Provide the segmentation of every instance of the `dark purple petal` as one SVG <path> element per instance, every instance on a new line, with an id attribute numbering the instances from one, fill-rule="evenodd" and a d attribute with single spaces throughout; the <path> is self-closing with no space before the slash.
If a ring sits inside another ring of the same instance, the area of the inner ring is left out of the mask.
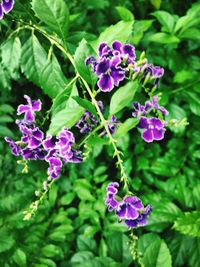
<path id="1" fill-rule="evenodd" d="M 120 56 L 114 56 L 111 60 L 111 65 L 110 63 L 111 68 L 116 68 L 120 65 L 121 61 Z"/>
<path id="2" fill-rule="evenodd" d="M 152 76 L 156 76 L 154 77 L 159 78 L 163 76 L 164 74 L 164 69 L 159 66 L 153 66 L 152 69 Z"/>
<path id="3" fill-rule="evenodd" d="M 35 111 L 40 111 L 41 109 L 42 104 L 40 100 L 34 100 L 36 101 L 32 101 L 32 110 Z"/>
<path id="4" fill-rule="evenodd" d="M 98 65 L 97 65 L 96 69 L 96 73 L 98 76 L 102 74 L 104 74 L 109 70 L 111 62 L 110 63 L 110 59 L 105 58 L 104 57 Z"/>
<path id="5" fill-rule="evenodd" d="M 25 120 L 28 122 L 34 122 L 35 120 L 35 116 L 33 111 L 31 110 L 27 110 L 29 111 L 25 112 Z"/>
<path id="6" fill-rule="evenodd" d="M 42 144 L 42 140 L 40 140 L 36 138 L 33 136 L 31 138 L 30 136 L 28 143 L 28 147 L 34 149 L 32 148 L 37 148 L 38 147 Z"/>
<path id="7" fill-rule="evenodd" d="M 37 155 L 38 159 L 43 160 L 44 160 L 47 154 L 47 151 L 43 149 L 38 149 Z"/>
<path id="8" fill-rule="evenodd" d="M 125 224 L 129 227 L 132 228 L 137 228 L 138 225 L 137 220 L 125 220 Z"/>
<path id="9" fill-rule="evenodd" d="M 117 41 L 114 41 L 112 44 L 113 49 L 118 51 L 121 52 L 122 45 L 121 42 Z"/>
<path id="10" fill-rule="evenodd" d="M 141 117 L 138 125 L 138 128 L 144 129 L 148 129 L 149 125 L 149 119 L 145 117 Z"/>
<path id="11" fill-rule="evenodd" d="M 114 87 L 114 82 L 112 78 L 109 74 L 105 74 L 101 75 L 101 76 L 98 82 L 98 84 L 99 88 L 104 92 L 110 92 Z"/>
<path id="12" fill-rule="evenodd" d="M 5 13 L 9 13 L 12 9 L 14 5 L 14 0 L 3 0 L 2 5 L 3 10 Z"/>
<path id="13" fill-rule="evenodd" d="M 33 136 L 38 139 L 41 139 L 42 140 L 44 136 L 43 132 L 37 127 L 37 129 L 36 127 L 34 131 L 33 132 Z"/>
<path id="14" fill-rule="evenodd" d="M 77 150 L 73 150 L 70 152 L 74 155 L 69 159 L 68 158 L 68 162 L 75 163 L 81 163 L 83 160 L 82 156 L 82 152 Z"/>
<path id="15" fill-rule="evenodd" d="M 126 219 L 136 219 L 139 215 L 138 211 L 134 208 L 132 207 L 134 206 L 128 205 L 127 206 Z"/>
<path id="16" fill-rule="evenodd" d="M 164 116 L 166 116 L 170 113 L 163 107 L 159 106 L 158 109 Z"/>
<path id="17" fill-rule="evenodd" d="M 17 111 L 17 115 L 21 115 L 23 113 L 28 111 L 29 109 L 30 111 L 30 107 L 27 105 L 25 105 L 21 104 L 20 106 L 19 104 Z"/>
<path id="18" fill-rule="evenodd" d="M 161 120 L 157 118 L 150 118 L 149 121 L 150 125 L 154 126 L 152 128 L 162 129 L 164 125 L 163 124 Z"/>
<path id="19" fill-rule="evenodd" d="M 142 139 L 147 142 L 148 142 L 148 143 L 153 141 L 153 133 L 152 129 L 149 129 L 145 130 L 142 134 Z"/>
<path id="20" fill-rule="evenodd" d="M 141 200 L 139 198 L 135 196 L 128 196 L 126 197 L 125 197 L 124 201 L 132 205 L 134 208 L 139 209 L 143 209 L 144 207 Z"/>
<path id="21" fill-rule="evenodd" d="M 116 208 L 116 213 L 119 218 L 119 219 L 123 219 L 126 218 L 127 211 L 127 207 L 125 203 L 123 202 L 121 202 L 118 206 L 117 210 Z"/>
<path id="22" fill-rule="evenodd" d="M 111 50 L 109 46 L 108 47 L 107 43 L 104 43 L 104 42 L 100 44 L 98 49 L 98 53 L 100 57 L 107 56 L 110 54 Z"/>
<path id="23" fill-rule="evenodd" d="M 144 108 L 147 114 L 148 113 L 152 110 L 152 106 L 153 107 L 151 102 L 150 101 L 146 101 L 145 104 Z"/>
<path id="24" fill-rule="evenodd" d="M 135 47 L 129 44 L 126 44 L 122 46 L 122 49 L 123 53 L 128 55 L 130 59 L 134 60 L 136 58 L 135 51 Z"/>
<path id="25" fill-rule="evenodd" d="M 153 136 L 155 140 L 162 140 L 164 138 L 164 134 L 166 130 L 164 128 L 162 129 L 156 129 L 156 128 L 152 130 L 153 132 Z"/>
<path id="26" fill-rule="evenodd" d="M 47 137 L 43 142 L 43 147 L 47 150 L 55 148 L 55 144 L 57 140 L 56 137 L 51 137 L 53 136 L 49 135 Z"/>
<path id="27" fill-rule="evenodd" d="M 31 149 L 32 148 L 24 148 L 22 151 L 22 155 L 24 159 L 24 160 L 28 160 L 28 159 L 32 160 L 36 160 L 37 159 L 37 155 L 36 151 Z"/>
<path id="28" fill-rule="evenodd" d="M 124 80 L 125 76 L 125 72 L 121 69 L 115 69 L 113 70 L 112 70 L 110 74 L 112 77 L 114 81 L 114 85 L 117 86 L 118 86 L 120 81 Z"/>
<path id="29" fill-rule="evenodd" d="M 93 64 L 97 61 L 96 60 L 93 56 L 90 56 L 86 58 L 85 63 L 87 65 Z"/>
<path id="30" fill-rule="evenodd" d="M 13 155 L 16 156 L 22 155 L 21 154 L 21 147 L 14 142 L 11 138 L 7 137 L 5 137 L 5 141 L 8 143 Z"/>
<path id="31" fill-rule="evenodd" d="M 110 193 L 115 195 L 116 194 L 117 194 L 118 191 L 117 188 L 116 188 L 112 185 L 109 184 L 107 188 L 105 189 Z"/>

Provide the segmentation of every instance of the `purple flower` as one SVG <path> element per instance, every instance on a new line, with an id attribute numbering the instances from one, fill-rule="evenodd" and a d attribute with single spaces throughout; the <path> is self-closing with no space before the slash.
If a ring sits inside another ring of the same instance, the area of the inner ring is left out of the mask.
<path id="1" fill-rule="evenodd" d="M 128 64 L 133 63 L 134 63 L 135 57 L 136 59 L 135 51 L 135 47 L 129 44 L 124 44 L 124 46 L 121 42 L 117 41 L 114 41 L 112 44 L 113 49 L 114 51 L 118 51 L 120 54 L 121 59 L 124 60 L 124 59 L 128 61 L 127 62 Z"/>
<path id="2" fill-rule="evenodd" d="M 22 155 L 21 154 L 21 147 L 14 142 L 11 138 L 7 137 L 5 137 L 5 141 L 8 143 L 13 155 L 16 156 Z"/>
<path id="3" fill-rule="evenodd" d="M 136 228 L 140 226 L 144 226 L 148 224 L 147 219 L 149 215 L 152 210 L 152 206 L 150 205 L 149 205 L 143 210 L 145 211 L 142 211 L 136 219 L 126 219 L 125 222 L 126 225 L 131 228 Z"/>
<path id="4" fill-rule="evenodd" d="M 0 5 L 0 19 L 2 19 L 4 15 L 4 13 L 6 14 L 10 12 L 13 8 L 14 4 L 15 1 L 13 0 L 3 0 Z"/>
<path id="5" fill-rule="evenodd" d="M 54 157 L 50 157 L 48 161 L 50 166 L 49 165 L 48 171 L 48 175 L 52 178 L 54 179 L 59 177 L 61 173 L 62 163 L 61 159 Z"/>
<path id="6" fill-rule="evenodd" d="M 83 161 L 82 154 L 82 152 L 77 150 L 71 150 L 72 154 L 72 157 L 68 159 L 67 158 L 67 162 L 75 163 L 79 163 Z"/>
<path id="7" fill-rule="evenodd" d="M 158 97 L 157 96 L 153 96 L 152 98 L 152 102 L 153 108 L 159 111 L 165 116 L 167 116 L 169 113 L 166 109 L 158 104 Z"/>
<path id="8" fill-rule="evenodd" d="M 164 125 L 160 119 L 156 118 L 151 118 L 141 117 L 138 126 L 138 128 L 142 129 L 142 136 L 143 140 L 144 140 L 149 143 L 155 140 L 161 140 L 164 138 L 164 134 L 166 130 L 164 127 Z"/>
<path id="9" fill-rule="evenodd" d="M 46 139 L 45 140 L 44 139 L 42 143 L 44 148 L 44 149 L 49 150 L 54 149 L 56 147 L 56 143 L 57 139 L 56 137 L 52 137 L 51 135 L 47 135 Z"/>
<path id="10" fill-rule="evenodd" d="M 116 130 L 116 129 L 118 126 L 119 122 L 116 117 L 117 116 L 112 115 L 110 119 L 110 121 L 108 125 L 108 128 L 112 136 L 115 132 Z"/>
<path id="11" fill-rule="evenodd" d="M 116 199 L 116 195 L 118 191 L 119 184 L 115 182 L 114 183 L 110 183 L 106 188 L 107 192 L 105 203 L 108 207 L 108 211 L 110 212 L 114 210 L 119 220 L 119 222 L 123 220 L 125 221 L 125 223 L 128 227 L 135 228 L 141 226 L 145 226 L 147 223 L 147 219 L 152 209 L 153 208 L 149 205 L 145 208 L 142 202 L 138 197 L 134 196 L 127 196 L 123 199 L 119 201 Z"/>
<path id="12" fill-rule="evenodd" d="M 119 203 L 115 198 L 116 193 L 117 195 L 119 184 L 117 182 L 113 182 L 108 185 L 106 191 L 107 189 L 107 194 L 106 196 L 105 203 L 108 207 L 109 212 L 110 212 L 117 208 L 119 204 Z"/>
<path id="13" fill-rule="evenodd" d="M 125 79 L 125 70 L 122 69 L 119 65 L 121 62 L 121 60 L 119 56 L 115 56 L 111 59 L 104 57 L 101 60 L 96 67 L 96 73 L 99 77 L 98 85 L 100 89 L 104 92 L 110 92 L 114 87 L 115 86 L 119 86 L 119 82 Z"/>
<path id="14" fill-rule="evenodd" d="M 44 160 L 47 153 L 44 149 L 38 148 L 32 149 L 34 148 L 25 147 L 27 148 L 22 149 L 22 155 L 25 161 L 26 160 L 38 160 L 36 159 Z"/>
<path id="15" fill-rule="evenodd" d="M 19 106 L 17 110 L 17 115 L 22 115 L 20 114 L 25 113 L 25 117 L 24 117 L 26 122 L 29 123 L 33 123 L 35 120 L 35 111 L 40 111 L 41 109 L 41 101 L 39 100 L 31 100 L 31 98 L 29 96 L 25 95 L 24 98 L 27 99 L 28 104 L 26 105 L 21 105 L 23 104 L 19 105 Z"/>
<path id="16" fill-rule="evenodd" d="M 141 201 L 138 197 L 128 196 L 126 197 L 125 197 L 123 201 L 121 201 L 116 210 L 116 214 L 117 214 L 120 220 L 123 219 L 130 219 L 134 220 L 138 218 L 139 214 L 139 210 L 144 209 L 144 207 Z"/>

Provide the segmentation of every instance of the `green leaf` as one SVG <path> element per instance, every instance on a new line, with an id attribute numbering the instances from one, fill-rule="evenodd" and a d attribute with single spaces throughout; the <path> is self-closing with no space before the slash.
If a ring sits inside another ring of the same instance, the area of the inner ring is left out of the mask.
<path id="1" fill-rule="evenodd" d="M 26 264 L 27 260 L 26 255 L 21 249 L 17 249 L 14 254 L 12 258 L 13 258 L 14 262 L 20 267 L 24 267 L 28 266 Z"/>
<path id="2" fill-rule="evenodd" d="M 72 264 L 77 263 L 75 264 L 86 262 L 89 260 L 94 258 L 94 256 L 92 252 L 88 251 L 81 251 L 73 255 L 73 257 L 71 259 L 71 263 L 74 263 Z"/>
<path id="3" fill-rule="evenodd" d="M 47 63 L 47 54 L 37 38 L 33 33 L 30 38 L 25 42 L 22 48 L 21 65 L 22 70 L 28 79 L 29 79 L 37 85 L 40 86 L 40 83 L 41 73 L 44 67 Z"/>
<path id="4" fill-rule="evenodd" d="M 180 42 L 179 38 L 176 37 L 176 36 L 165 33 L 156 33 L 152 35 L 150 35 L 150 37 L 148 39 L 149 41 L 154 42 L 165 44 L 169 44 L 178 43 Z"/>
<path id="5" fill-rule="evenodd" d="M 19 37 L 13 37 L 8 39 L 2 44 L 1 49 L 1 51 L 2 63 L 7 70 L 9 74 L 13 79 L 17 78 L 16 73 L 17 69 L 18 71 L 21 55 L 21 43 Z"/>
<path id="6" fill-rule="evenodd" d="M 123 123 L 119 126 L 115 134 L 115 137 L 118 138 L 125 135 L 126 133 L 132 129 L 137 125 L 139 121 L 138 118 L 130 118 L 128 119 Z"/>
<path id="7" fill-rule="evenodd" d="M 32 7 L 38 18 L 40 19 L 48 25 L 52 31 L 56 32 L 61 38 L 64 42 L 66 40 L 68 28 L 69 18 L 69 12 L 66 4 L 64 0 L 44 0 L 40 1 L 36 0 L 32 0 Z"/>
<path id="8" fill-rule="evenodd" d="M 189 28 L 191 29 L 187 29 L 180 34 L 179 37 L 181 39 L 197 40 L 200 41 L 200 30 L 196 28 Z"/>
<path id="9" fill-rule="evenodd" d="M 170 252 L 164 240 L 158 239 L 157 238 L 154 242 L 149 245 L 144 254 L 143 261 L 144 265 L 147 267 L 171 267 L 172 265 L 171 257 Z"/>
<path id="10" fill-rule="evenodd" d="M 200 237 L 200 212 L 198 211 L 195 211 L 191 212 L 186 212 L 180 217 L 175 221 L 173 228 L 178 231 L 182 233 L 183 234 L 195 237 Z"/>
<path id="11" fill-rule="evenodd" d="M 107 240 L 108 252 L 109 256 L 116 260 L 117 261 L 122 262 L 123 256 L 123 234 L 121 232 L 117 232 L 118 231 L 114 232 L 110 232 L 107 237 L 106 242 Z"/>
<path id="12" fill-rule="evenodd" d="M 174 26 L 175 22 L 175 20 L 173 16 L 169 13 L 165 11 L 155 11 L 157 12 L 153 12 L 152 15 L 157 18 L 157 19 L 161 24 L 162 25 L 164 26 L 165 31 L 169 32 L 170 33 L 174 32 L 173 31 Z"/>
<path id="13" fill-rule="evenodd" d="M 161 0 L 150 0 L 151 4 L 157 9 L 159 9 L 161 5 Z"/>
<path id="14" fill-rule="evenodd" d="M 116 6 L 118 7 L 115 7 L 120 17 L 123 21 L 134 21 L 134 17 L 131 11 L 129 11 L 126 7 L 120 6 Z"/>
<path id="15" fill-rule="evenodd" d="M 191 92 L 186 92 L 186 96 L 190 106 L 191 111 L 192 111 L 195 115 L 200 116 L 200 98 L 198 94 Z"/>
<path id="16" fill-rule="evenodd" d="M 74 96 L 73 98 L 77 103 L 88 111 L 90 112 L 97 117 L 98 117 L 96 110 L 94 106 L 91 102 L 86 99 L 81 98 L 77 96 Z"/>
<path id="17" fill-rule="evenodd" d="M 41 75 L 40 84 L 43 90 L 49 97 L 54 98 L 61 92 L 63 92 L 66 87 L 67 81 L 62 71 L 57 59 L 54 54 L 53 54 L 51 59 L 46 62 L 46 64 L 42 70 L 40 74 Z"/>
<path id="18" fill-rule="evenodd" d="M 58 255 L 59 255 L 60 251 L 60 248 L 59 247 L 54 245 L 55 244 L 49 244 L 43 247 L 41 253 L 42 251 L 42 255 L 44 255 L 46 257 L 51 257 L 49 258 L 53 257 L 52 258 Z"/>
<path id="19" fill-rule="evenodd" d="M 13 122 L 13 118 L 11 116 L 7 115 L 0 115 L 0 123 L 8 123 Z"/>
<path id="20" fill-rule="evenodd" d="M 0 126 L 0 136 L 4 137 L 7 136 L 13 138 L 14 138 L 14 134 L 13 133 L 8 127 L 1 125 Z"/>
<path id="21" fill-rule="evenodd" d="M 133 98 L 138 88 L 138 84 L 135 80 L 134 82 L 131 81 L 124 86 L 119 88 L 113 95 L 111 99 L 110 106 L 110 114 L 115 114 L 121 110 L 125 107 L 129 105 L 133 100 Z"/>
<path id="22" fill-rule="evenodd" d="M 139 237 L 139 239 L 137 243 L 138 249 L 143 255 L 144 253 L 149 246 L 154 242 L 157 240 L 160 240 L 160 237 L 156 234 L 152 233 L 149 233 L 145 234 Z"/>
<path id="23" fill-rule="evenodd" d="M 107 28 L 106 29 L 105 31 L 101 33 L 97 41 L 91 42 L 92 46 L 96 52 L 97 48 L 101 42 L 105 42 L 109 44 L 110 44 L 114 41 L 117 40 L 123 43 L 125 43 L 130 37 L 132 33 L 133 21 L 127 21 L 129 22 L 121 21 L 120 22 Z"/>
<path id="24" fill-rule="evenodd" d="M 84 179 L 77 179 L 74 184 L 74 190 L 77 194 L 80 199 L 83 200 L 94 201 L 95 199 L 93 195 L 91 194 L 90 189 L 91 189 L 90 185 L 88 181 Z"/>
<path id="25" fill-rule="evenodd" d="M 10 105 L 6 104 L 2 104 L 1 106 L 0 104 L 0 113 L 7 113 L 12 114 L 14 112 L 14 108 Z"/>
<path id="26" fill-rule="evenodd" d="M 13 237 L 5 228 L 1 228 L 0 231 L 1 242 L 0 249 L 0 253 L 8 250 L 13 246 L 15 242 Z"/>
<path id="27" fill-rule="evenodd" d="M 77 245 L 79 250 L 82 251 L 90 251 L 95 253 L 97 249 L 97 246 L 95 240 L 87 237 L 83 235 L 79 235 L 77 239 Z"/>
<path id="28" fill-rule="evenodd" d="M 82 107 L 77 104 L 77 103 L 72 97 L 73 96 L 78 94 L 77 89 L 75 83 L 73 86 L 73 90 L 71 91 L 71 98 L 70 96 L 67 101 L 65 105 L 65 106 L 62 110 L 58 112 L 52 117 L 48 132 L 49 133 L 53 135 L 57 134 L 64 126 L 68 128 L 69 129 L 73 126 L 74 126 L 77 121 L 78 121 L 85 111 Z"/>
<path id="29" fill-rule="evenodd" d="M 95 52 L 90 45 L 84 38 L 79 44 L 79 45 L 75 52 L 74 57 L 75 65 L 77 70 L 81 77 L 82 77 L 90 84 L 94 87 L 96 82 L 97 78 L 94 74 L 90 66 L 85 65 L 85 61 L 87 57 L 92 55 L 95 56 Z"/>

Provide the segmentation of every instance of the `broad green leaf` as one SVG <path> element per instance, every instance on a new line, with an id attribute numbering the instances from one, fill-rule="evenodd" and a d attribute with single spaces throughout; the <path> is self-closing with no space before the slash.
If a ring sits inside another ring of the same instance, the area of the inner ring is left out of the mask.
<path id="1" fill-rule="evenodd" d="M 115 7 L 120 17 L 123 21 L 134 21 L 134 16 L 130 10 L 129 11 L 126 7 L 120 6 L 116 6 L 118 7 Z"/>
<path id="2" fill-rule="evenodd" d="M 82 251 L 91 251 L 95 253 L 97 249 L 97 246 L 95 240 L 87 237 L 83 235 L 79 235 L 77 239 L 77 245 L 79 250 Z"/>
<path id="3" fill-rule="evenodd" d="M 157 234 L 153 233 L 149 233 L 145 234 L 140 237 L 139 238 L 138 242 L 137 243 L 138 250 L 143 254 L 150 245 L 157 240 L 160 240 L 160 238 Z"/>
<path id="4" fill-rule="evenodd" d="M 59 247 L 54 245 L 55 244 L 49 244 L 45 246 L 44 246 L 41 251 L 42 255 L 46 257 L 51 257 L 49 258 L 53 257 L 52 258 L 58 255 L 59 255 L 60 251 L 60 248 Z"/>
<path id="5" fill-rule="evenodd" d="M 26 267 L 27 265 L 27 258 L 25 253 L 21 249 L 17 249 L 14 254 L 12 258 L 13 258 L 14 262 L 20 267 Z"/>
<path id="6" fill-rule="evenodd" d="M 40 19 L 48 25 L 52 31 L 56 32 L 63 41 L 65 41 L 67 36 L 68 26 L 69 16 L 69 12 L 66 4 L 64 0 L 55 0 L 57 1 L 51 0 L 42 0 L 40 1 L 36 0 L 32 0 L 32 7 L 38 18 Z"/>
<path id="7" fill-rule="evenodd" d="M 138 118 L 129 118 L 118 127 L 116 133 L 115 132 L 115 137 L 118 138 L 125 135 L 126 133 L 132 129 L 137 125 L 139 121 Z"/>
<path id="8" fill-rule="evenodd" d="M 88 251 L 81 251 L 73 255 L 72 259 L 71 257 L 71 262 L 72 264 L 77 263 L 75 264 L 82 263 L 82 265 L 84 261 L 84 263 L 87 262 L 89 260 L 94 258 L 94 256 L 92 252 Z"/>
<path id="9" fill-rule="evenodd" d="M 198 211 L 194 211 L 190 212 L 186 212 L 180 217 L 175 221 L 173 228 L 183 234 L 195 237 L 200 237 L 200 212 Z"/>
<path id="10" fill-rule="evenodd" d="M 1 51 L 2 63 L 7 70 L 9 74 L 13 79 L 17 78 L 16 71 L 18 70 L 21 56 L 21 43 L 19 37 L 13 37 L 6 40 L 1 47 Z"/>
<path id="11" fill-rule="evenodd" d="M 114 232 L 114 231 L 109 233 L 106 239 L 106 241 L 108 248 L 108 252 L 109 256 L 116 260 L 117 261 L 122 262 L 123 256 L 123 234 L 120 232 Z"/>
<path id="12" fill-rule="evenodd" d="M 175 77 L 174 75 L 173 81 L 177 83 L 183 83 L 187 81 L 192 80 L 195 78 L 196 74 L 196 72 L 194 71 L 192 72 L 188 70 L 182 70 L 177 72 L 176 71 Z"/>
<path id="13" fill-rule="evenodd" d="M 179 38 L 176 37 L 176 36 L 165 33 L 156 33 L 154 34 L 149 36 L 148 40 L 152 42 L 155 42 L 165 44 L 171 44 L 178 43 L 180 42 Z"/>
<path id="14" fill-rule="evenodd" d="M 173 31 L 175 20 L 173 16 L 169 13 L 165 11 L 155 11 L 157 12 L 153 12 L 152 15 L 157 18 L 157 20 L 162 24 L 160 25 L 164 26 L 165 31 L 170 32 L 168 33 L 172 33 Z"/>
<path id="15" fill-rule="evenodd" d="M 189 263 L 191 267 L 199 267 L 200 250 L 200 240 L 199 238 L 195 238 L 194 240 L 193 238 L 193 242 L 187 251 L 187 255 L 190 256 L 186 258 L 189 258 Z"/>
<path id="16" fill-rule="evenodd" d="M 196 40 L 200 41 L 200 30 L 196 28 L 190 28 L 188 29 L 187 29 L 181 33 L 178 37 L 181 39 Z"/>
<path id="17" fill-rule="evenodd" d="M 91 193 L 91 189 L 90 185 L 88 181 L 84 179 L 77 179 L 74 184 L 74 190 L 78 196 L 81 200 L 92 201 L 96 200 L 95 199 L 93 195 Z"/>
<path id="18" fill-rule="evenodd" d="M 149 245 L 144 254 L 143 261 L 145 267 L 172 267 L 172 262 L 170 252 L 164 240 L 158 239 Z"/>
<path id="19" fill-rule="evenodd" d="M 12 114 L 14 111 L 14 109 L 11 105 L 7 104 L 3 104 L 1 105 L 0 106 L 0 113 L 7 113 Z"/>
<path id="20" fill-rule="evenodd" d="M 77 103 L 88 111 L 90 112 L 97 117 L 98 117 L 96 110 L 94 106 L 91 102 L 86 99 L 81 98 L 77 96 L 74 96 L 73 98 Z"/>
<path id="21" fill-rule="evenodd" d="M 137 45 L 139 43 L 143 36 L 145 31 L 147 31 L 152 24 L 153 22 L 153 20 L 139 20 L 134 23 L 133 30 L 133 35 L 131 39 L 133 43 L 133 44 Z"/>
<path id="22" fill-rule="evenodd" d="M 64 126 L 70 129 L 70 128 L 74 126 L 75 124 L 85 112 L 85 109 L 78 105 L 77 102 L 71 97 L 78 94 L 75 84 L 73 86 L 73 90 L 71 91 L 71 95 L 66 102 L 65 106 L 62 110 L 58 111 L 55 115 L 52 116 L 51 123 L 49 127 L 48 133 L 52 134 L 53 135 L 57 134 Z"/>
<path id="23" fill-rule="evenodd" d="M 97 48 L 101 42 L 105 42 L 109 44 L 116 40 L 120 41 L 123 43 L 125 43 L 130 38 L 132 33 L 133 21 L 127 21 L 129 22 L 121 21 L 116 24 L 109 27 L 103 32 L 100 35 L 97 41 L 91 42 L 92 45 L 96 52 Z"/>
<path id="24" fill-rule="evenodd" d="M 7 115 L 0 115 L 0 123 L 6 123 L 13 122 L 13 118 L 11 116 Z"/>
<path id="25" fill-rule="evenodd" d="M 74 56 L 75 65 L 77 70 L 81 77 L 82 77 L 90 84 L 94 87 L 96 82 L 97 78 L 94 74 L 91 68 L 91 66 L 87 66 L 85 63 L 85 61 L 87 57 L 92 55 L 95 56 L 95 52 L 94 51 L 90 45 L 84 38 L 79 44 L 79 45 L 76 50 Z"/>
<path id="26" fill-rule="evenodd" d="M 0 253 L 8 250 L 14 245 L 15 241 L 13 237 L 5 228 L 1 228 L 0 231 L 1 242 L 0 249 Z"/>
<path id="27" fill-rule="evenodd" d="M 29 79 L 37 85 L 40 86 L 40 83 L 41 73 L 44 67 L 47 63 L 47 54 L 37 38 L 33 33 L 30 38 L 25 42 L 22 48 L 21 65 L 22 70 L 28 79 Z"/>
<path id="28" fill-rule="evenodd" d="M 113 95 L 111 99 L 110 106 L 110 114 L 115 114 L 121 110 L 125 107 L 129 105 L 133 100 L 133 98 L 138 88 L 138 84 L 135 80 L 134 82 L 131 81 L 124 86 L 119 88 Z"/>
<path id="29" fill-rule="evenodd" d="M 41 75 L 40 84 L 43 90 L 49 97 L 54 98 L 61 92 L 66 88 L 67 80 L 64 75 L 59 64 L 57 59 L 54 54 L 53 54 L 51 59 L 46 62 L 46 64 L 42 70 L 40 74 Z"/>

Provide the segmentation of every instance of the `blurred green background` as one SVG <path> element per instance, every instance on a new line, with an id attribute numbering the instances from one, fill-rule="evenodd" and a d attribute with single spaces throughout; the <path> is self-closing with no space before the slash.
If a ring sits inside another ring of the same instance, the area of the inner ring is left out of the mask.
<path id="1" fill-rule="evenodd" d="M 66 1 L 70 15 L 70 25 L 67 41 L 73 54 L 83 36 L 88 42 L 96 39 L 99 34 L 112 25 L 122 21 L 133 23 L 128 41 L 135 45 L 138 56 L 143 50 L 151 63 L 165 67 L 165 74 L 158 91 L 162 93 L 162 103 L 170 112 L 169 118 L 180 120 L 187 118 L 189 125 L 185 127 L 172 127 L 167 131 L 165 140 L 158 143 L 146 144 L 135 129 L 119 139 L 118 147 L 124 152 L 125 167 L 131 183 L 131 190 L 141 197 L 145 204 L 151 203 L 154 208 L 147 227 L 133 231 L 138 238 L 137 242 L 131 239 L 125 227 L 117 222 L 114 214 L 108 213 L 104 203 L 105 189 L 109 181 L 116 180 L 117 172 L 112 155 L 112 147 L 99 142 L 91 147 L 92 151 L 87 161 L 79 165 L 67 164 L 61 178 L 56 182 L 34 218 L 27 222 L 23 220 L 23 212 L 35 198 L 34 192 L 41 189 L 42 183 L 46 177 L 47 164 L 38 162 L 29 162 L 29 173 L 22 173 L 23 166 L 12 156 L 8 147 L 3 138 L 8 135 L 18 141 L 21 137 L 15 124 L 17 106 L 23 102 L 23 95 L 28 94 L 35 99 L 40 98 L 43 103 L 43 112 L 51 107 L 51 100 L 34 80 L 30 78 L 24 66 L 23 57 L 20 61 L 17 44 L 12 55 L 5 45 L 6 37 L 21 23 L 16 18 L 38 22 L 30 6 L 30 1 L 17 1 L 11 14 L 0 22 L 0 142 L 0 267 L 30 266 L 39 267 L 79 267 L 126 267 L 130 266 L 161 267 L 178 266 L 200 267 L 200 183 L 199 179 L 200 139 L 200 80 L 199 76 L 200 64 L 199 56 L 200 40 L 200 5 L 199 1 L 125 0 L 103 0 L 99 1 L 89 0 Z M 55 53 L 68 80 L 73 78 L 73 69 L 56 48 Z M 42 36 L 36 34 L 45 49 L 49 46 Z M 24 43 L 30 35 L 21 32 L 20 38 Z M 109 103 L 109 95 L 105 93 L 102 97 L 103 101 Z M 137 252 L 137 256 L 130 253 L 130 247 Z M 144 102 L 145 97 L 140 94 L 139 98 Z M 122 117 L 127 115 L 119 113 L 118 118 Z"/>

